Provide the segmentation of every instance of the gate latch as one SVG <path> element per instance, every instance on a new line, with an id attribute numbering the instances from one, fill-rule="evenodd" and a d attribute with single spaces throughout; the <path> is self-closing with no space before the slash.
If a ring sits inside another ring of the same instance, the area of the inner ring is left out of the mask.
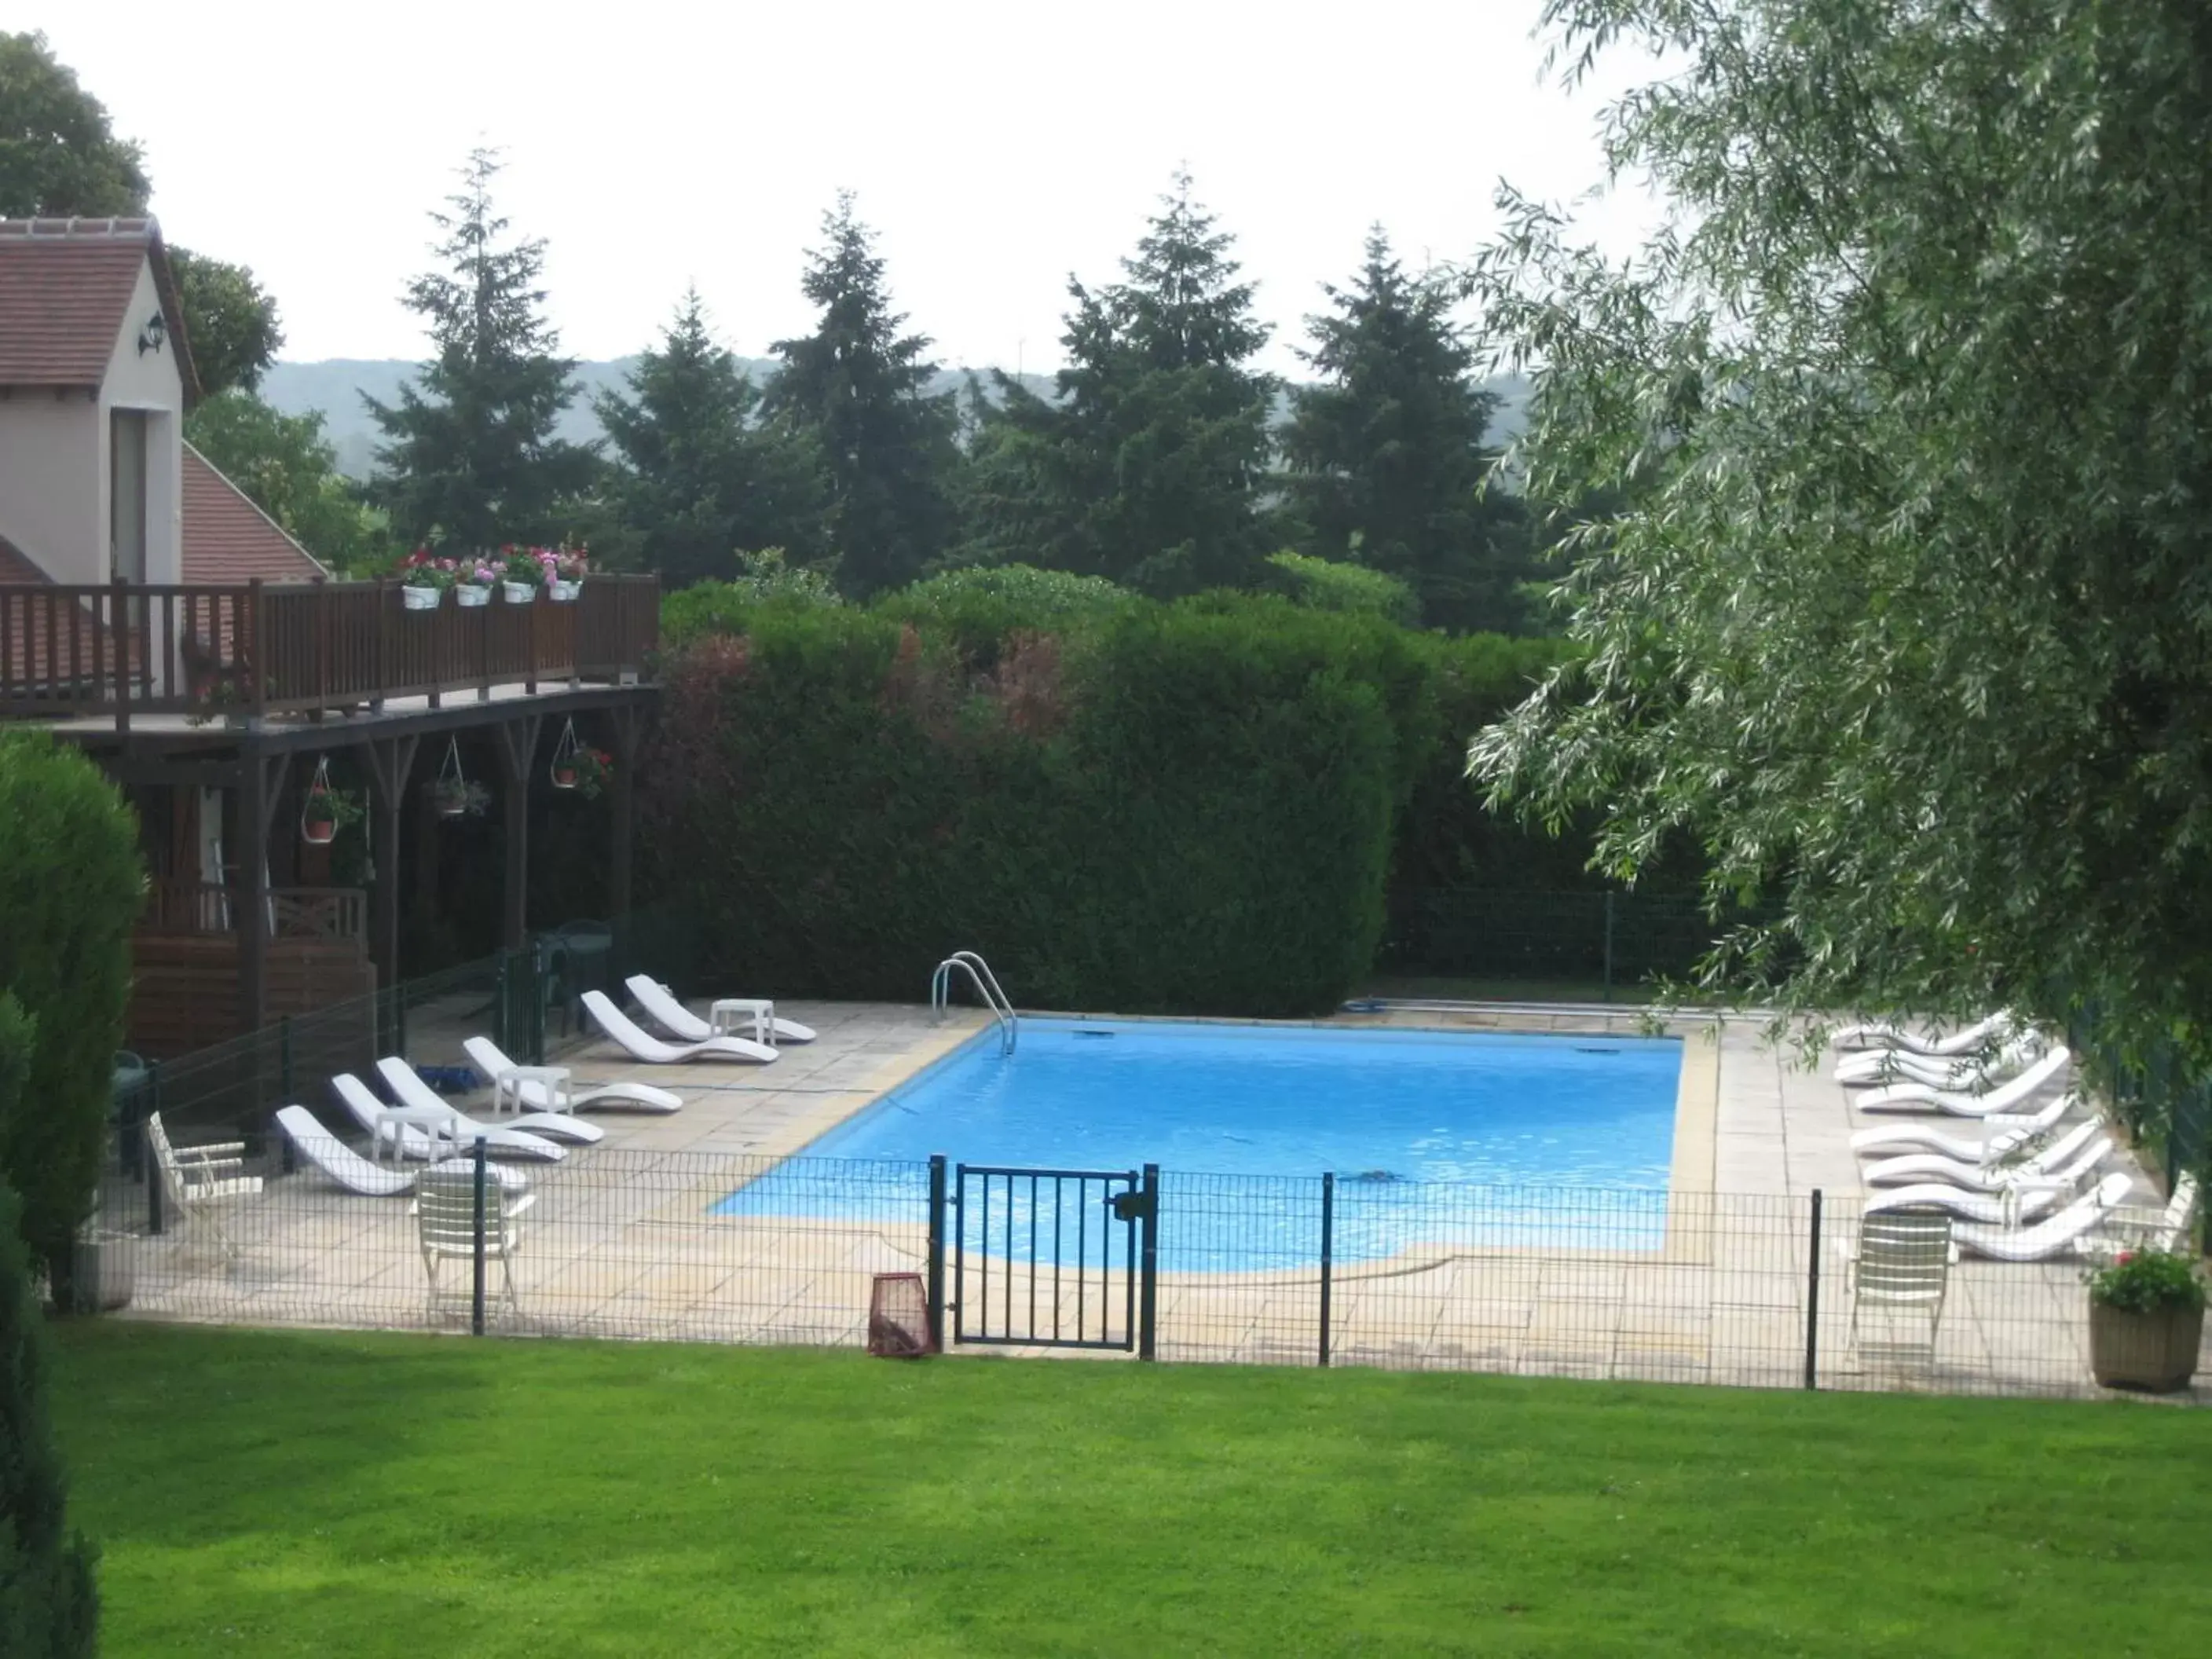
<path id="1" fill-rule="evenodd" d="M 1113 1195 L 1109 1201 L 1112 1213 L 1115 1219 L 1122 1221 L 1153 1218 L 1154 1206 L 1150 1196 L 1144 1189 L 1133 1188 Z"/>

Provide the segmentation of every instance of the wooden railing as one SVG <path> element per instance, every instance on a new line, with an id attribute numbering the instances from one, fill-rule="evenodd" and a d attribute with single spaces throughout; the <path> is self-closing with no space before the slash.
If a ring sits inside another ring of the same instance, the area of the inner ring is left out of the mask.
<path id="1" fill-rule="evenodd" d="M 279 888 L 267 891 L 270 940 L 305 940 L 328 943 L 361 944 L 366 939 L 366 894 L 360 889 Z M 227 935 L 237 933 L 245 896 L 241 890 L 222 884 L 158 877 L 149 883 L 148 902 L 137 927 L 141 934 L 185 935 Z"/>
<path id="2" fill-rule="evenodd" d="M 444 695 L 519 684 L 532 692 L 545 683 L 617 682 L 644 675 L 658 642 L 659 582 L 653 575 L 593 575 L 585 580 L 575 601 L 458 606 L 449 593 L 435 611 L 407 611 L 398 586 L 386 581 L 189 586 L 0 585 L 0 716 L 61 719 L 111 715 L 122 731 L 136 714 L 182 714 L 212 717 L 317 714 L 422 695 L 435 705 Z"/>

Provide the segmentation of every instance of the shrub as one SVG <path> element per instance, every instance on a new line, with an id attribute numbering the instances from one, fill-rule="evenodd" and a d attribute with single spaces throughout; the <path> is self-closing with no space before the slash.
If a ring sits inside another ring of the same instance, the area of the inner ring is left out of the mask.
<path id="1" fill-rule="evenodd" d="M 988 663 L 1002 642 L 1022 632 L 1083 633 L 1141 604 L 1139 596 L 1103 578 L 1015 564 L 954 569 L 883 596 L 873 607 L 881 615 L 944 634 L 969 659 Z"/>
<path id="2" fill-rule="evenodd" d="M 1419 621 L 1420 600 L 1408 583 L 1387 573 L 1358 565 L 1285 550 L 1270 556 L 1267 562 L 1272 572 L 1268 586 L 1298 604 L 1320 610 L 1376 616 L 1409 627 Z"/>
<path id="3" fill-rule="evenodd" d="M 113 1054 L 121 1043 L 131 986 L 131 933 L 143 902 L 144 885 L 133 816 L 91 763 L 40 732 L 0 733 L 0 989 L 10 990 L 40 1032 L 22 1094 L 11 1109 L 0 1113 L 0 1176 L 20 1193 L 25 1240 L 50 1265 L 61 1257 L 92 1206 L 110 1109 Z"/>
<path id="4" fill-rule="evenodd" d="M 2184 1255 L 2153 1249 L 2124 1252 L 2114 1263 L 2093 1275 L 2090 1286 L 2093 1302 L 2116 1309 L 2139 1313 L 2202 1310 L 2206 1304 L 2206 1288 L 2195 1262 Z"/>
<path id="5" fill-rule="evenodd" d="M 789 566 L 782 550 L 771 548 L 752 553 L 738 552 L 739 577 L 726 582 L 702 581 L 668 594 L 662 602 L 661 633 L 664 647 L 675 647 L 711 635 L 743 633 L 755 613 L 764 608 L 836 606 L 842 603 L 830 577 L 814 568 Z"/>

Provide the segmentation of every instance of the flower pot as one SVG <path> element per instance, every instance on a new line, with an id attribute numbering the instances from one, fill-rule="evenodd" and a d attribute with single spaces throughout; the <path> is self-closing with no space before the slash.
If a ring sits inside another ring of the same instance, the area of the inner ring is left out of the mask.
<path id="1" fill-rule="evenodd" d="M 404 609 L 413 611 L 428 611 L 438 608 L 443 594 L 443 589 L 435 586 L 406 586 L 400 588 Z"/>
<path id="2" fill-rule="evenodd" d="M 441 790 L 434 793 L 434 804 L 440 817 L 456 817 L 464 815 L 468 808 L 465 797 L 461 792 Z"/>
<path id="3" fill-rule="evenodd" d="M 310 845 L 327 845 L 334 841 L 337 830 L 336 819 L 325 818 L 302 817 L 301 830 L 303 840 Z"/>
<path id="4" fill-rule="evenodd" d="M 550 780 L 554 787 L 563 790 L 570 790 L 576 787 L 579 781 L 577 773 L 574 768 L 556 768 L 551 770 Z"/>
<path id="5" fill-rule="evenodd" d="M 480 607 L 489 604 L 492 592 L 489 586 L 464 584 L 456 586 L 454 591 L 458 605 L 466 608 Z"/>
<path id="6" fill-rule="evenodd" d="M 534 584 L 509 581 L 501 584 L 507 603 L 526 605 L 534 602 L 538 590 Z"/>
<path id="7" fill-rule="evenodd" d="M 2202 1340 L 2203 1310 L 2176 1307 L 2142 1313 L 2092 1303 L 2090 1310 L 2090 1343 L 2093 1375 L 2100 1386 L 2168 1393 L 2186 1386 L 2196 1370 Z"/>
<path id="8" fill-rule="evenodd" d="M 553 580 L 548 589 L 550 599 L 556 603 L 572 603 L 578 599 L 582 583 L 580 579 L 574 580 Z"/>

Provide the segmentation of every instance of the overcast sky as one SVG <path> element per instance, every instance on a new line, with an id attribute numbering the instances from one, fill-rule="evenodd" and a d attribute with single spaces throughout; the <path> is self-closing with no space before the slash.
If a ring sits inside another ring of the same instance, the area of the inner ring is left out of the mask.
<path id="1" fill-rule="evenodd" d="M 7 27 L 40 28 L 125 135 L 143 141 L 165 234 L 204 252 L 248 264 L 281 302 L 289 358 L 419 356 L 422 336 L 398 296 L 428 259 L 428 209 L 453 187 L 454 167 L 477 141 L 505 149 L 501 204 L 520 231 L 547 239 L 549 307 L 571 354 L 622 356 L 652 341 L 687 282 L 697 282 L 726 344 L 750 356 L 811 324 L 798 276 L 835 191 L 849 185 L 879 235 L 896 299 L 947 363 L 1057 368 L 1066 276 L 1112 281 L 1178 162 L 1231 232 L 1274 336 L 1267 366 L 1292 372 L 1299 319 L 1356 267 L 1366 225 L 1379 219 L 1413 264 L 1464 258 L 1495 226 L 1492 194 L 1501 176 L 1545 198 L 1573 198 L 1602 177 L 1595 133 L 1601 105 L 1640 71 L 1632 61 L 1573 95 L 1541 76 L 1536 0 L 1377 1 L 1331 9 L 1133 0 L 1103 8 L 992 0 L 728 7 L 649 0 L 588 8 L 404 1 L 344 7 L 212 0 L 196 4 L 37 1 Z M 1595 240 L 1622 252 L 1656 210 L 1629 191 L 1587 215 Z"/>

